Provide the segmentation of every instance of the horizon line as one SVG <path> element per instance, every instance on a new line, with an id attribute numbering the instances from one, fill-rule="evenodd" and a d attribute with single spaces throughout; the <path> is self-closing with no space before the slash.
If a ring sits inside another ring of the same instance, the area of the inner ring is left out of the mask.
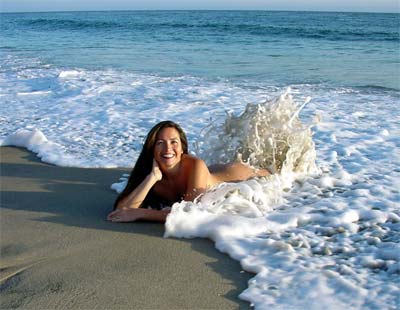
<path id="1" fill-rule="evenodd" d="M 377 14 L 400 14 L 400 8 L 398 12 L 378 11 L 361 11 L 345 10 L 341 11 L 337 10 L 317 10 L 307 9 L 302 10 L 280 9 L 96 9 L 87 9 L 77 10 L 73 9 L 69 10 L 51 10 L 25 11 L 4 11 L 0 10 L 0 14 L 11 14 L 38 13 L 62 13 L 85 12 L 118 12 L 141 11 L 143 12 L 148 11 L 253 11 L 276 12 L 300 12 L 323 13 L 354 13 Z"/>

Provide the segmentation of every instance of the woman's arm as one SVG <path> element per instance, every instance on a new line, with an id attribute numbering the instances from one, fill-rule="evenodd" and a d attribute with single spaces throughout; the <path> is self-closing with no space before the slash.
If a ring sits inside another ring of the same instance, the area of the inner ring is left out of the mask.
<path id="1" fill-rule="evenodd" d="M 155 160 L 153 162 L 153 167 L 151 173 L 143 180 L 141 184 L 137 187 L 126 197 L 119 202 L 116 209 L 107 216 L 107 220 L 114 222 L 132 222 L 140 219 L 143 220 L 165 222 L 167 214 L 170 212 L 146 209 L 139 208 L 153 186 L 162 178 L 162 174 Z"/>
<path id="2" fill-rule="evenodd" d="M 149 192 L 154 185 L 162 178 L 162 174 L 155 160 L 153 162 L 153 167 L 151 173 L 127 196 L 120 201 L 115 209 L 132 209 L 139 208 Z"/>
<path id="3" fill-rule="evenodd" d="M 165 223 L 167 216 L 170 212 L 170 210 L 157 210 L 149 209 L 137 208 L 135 209 L 124 209 L 116 210 L 110 213 L 107 218 L 109 221 L 116 222 L 133 222 L 138 220 L 142 220 L 160 222 Z"/>

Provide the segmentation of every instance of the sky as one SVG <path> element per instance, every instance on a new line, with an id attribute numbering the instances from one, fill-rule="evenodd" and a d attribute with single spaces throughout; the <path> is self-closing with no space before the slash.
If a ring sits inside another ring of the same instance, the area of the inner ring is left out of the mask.
<path id="1" fill-rule="evenodd" d="M 198 9 L 221 10 L 288 10 L 321 11 L 380 12 L 400 13 L 400 0 L 0 0 L 0 12 L 33 12 L 56 11 L 77 11 L 100 10 L 191 10 Z"/>

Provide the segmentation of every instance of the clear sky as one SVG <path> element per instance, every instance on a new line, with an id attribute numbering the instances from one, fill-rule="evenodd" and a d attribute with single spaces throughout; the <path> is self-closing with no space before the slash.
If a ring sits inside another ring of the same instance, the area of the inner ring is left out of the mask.
<path id="1" fill-rule="evenodd" d="M 217 10 L 224 9 L 231 10 L 235 9 L 242 10 L 294 10 L 317 11 L 344 11 L 367 12 L 387 12 L 400 13 L 400 0 L 0 0 L 0 12 L 13 12 L 58 11 L 103 10 L 176 10 L 206 9 Z"/>

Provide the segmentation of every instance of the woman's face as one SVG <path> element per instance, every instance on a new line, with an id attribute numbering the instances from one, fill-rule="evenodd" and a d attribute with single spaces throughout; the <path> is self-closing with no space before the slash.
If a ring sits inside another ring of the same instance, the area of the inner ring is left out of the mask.
<path id="1" fill-rule="evenodd" d="M 161 130 L 158 134 L 156 140 L 154 148 L 154 157 L 158 164 L 161 170 L 166 171 L 171 169 L 175 167 L 180 161 L 183 153 L 182 144 L 180 138 L 179 132 L 175 128 L 171 127 L 166 127 Z"/>

